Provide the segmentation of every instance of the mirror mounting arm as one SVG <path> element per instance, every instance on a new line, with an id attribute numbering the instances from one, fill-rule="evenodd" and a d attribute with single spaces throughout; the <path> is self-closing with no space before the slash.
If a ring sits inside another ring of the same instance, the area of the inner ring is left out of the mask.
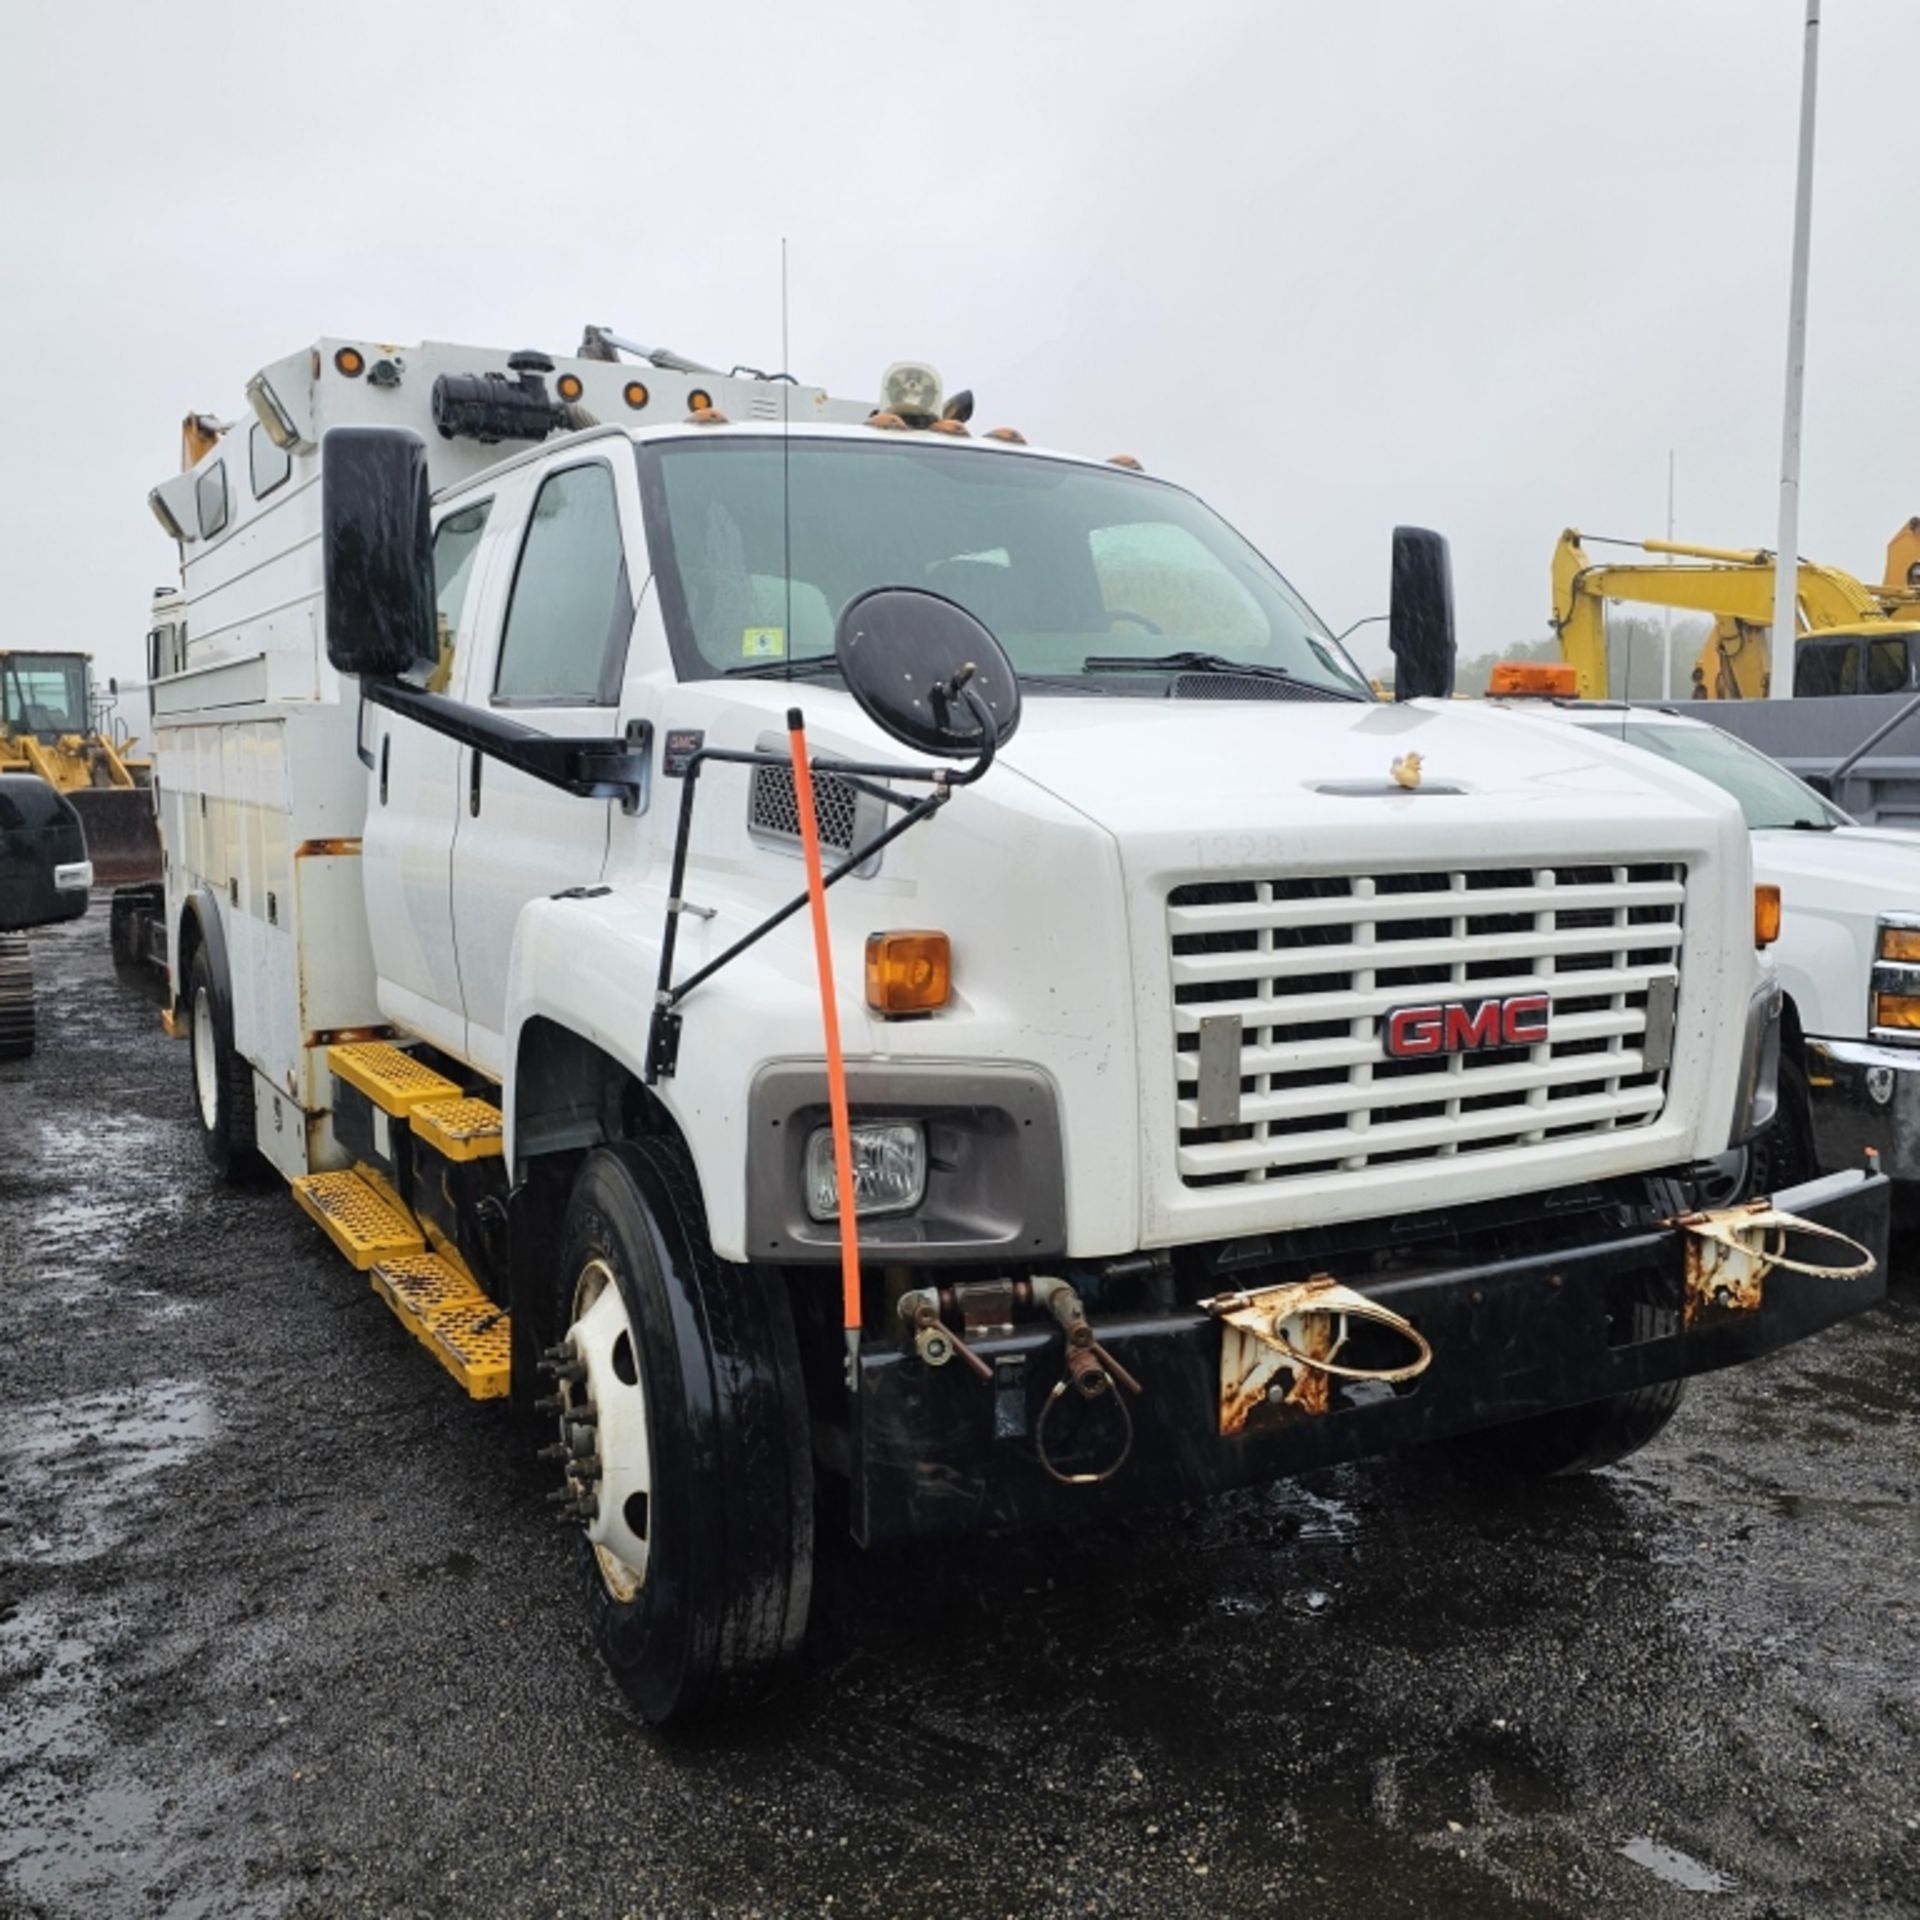
<path id="1" fill-rule="evenodd" d="M 500 714 L 478 709 L 400 681 L 367 677 L 361 682 L 364 701 L 401 715 L 538 780 L 584 798 L 618 799 L 631 810 L 643 803 L 651 738 L 650 722 L 632 722 L 623 736 L 583 738 L 550 735 Z"/>

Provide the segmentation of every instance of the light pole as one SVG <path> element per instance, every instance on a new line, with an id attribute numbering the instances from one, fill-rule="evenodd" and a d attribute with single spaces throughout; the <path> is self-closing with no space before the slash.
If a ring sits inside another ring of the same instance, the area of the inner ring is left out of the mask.
<path id="1" fill-rule="evenodd" d="M 1806 0 L 1797 182 L 1791 270 L 1789 326 L 1778 542 L 1776 548 L 1774 610 L 1770 650 L 1770 696 L 1776 699 L 1791 697 L 1796 629 L 1801 418 L 1805 365 L 1806 312 L 1820 0 Z"/>

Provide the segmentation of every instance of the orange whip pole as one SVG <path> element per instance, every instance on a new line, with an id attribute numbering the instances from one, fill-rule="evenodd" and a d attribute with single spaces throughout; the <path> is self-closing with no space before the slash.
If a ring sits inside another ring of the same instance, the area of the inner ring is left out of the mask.
<path id="1" fill-rule="evenodd" d="M 832 970 L 823 867 L 803 716 L 797 707 L 787 713 L 797 809 L 807 877 L 822 1008 L 839 1211 L 844 1326 L 849 1359 L 848 1390 L 859 1388 L 856 1362 L 861 1313 L 859 1248 L 845 1071 Z"/>

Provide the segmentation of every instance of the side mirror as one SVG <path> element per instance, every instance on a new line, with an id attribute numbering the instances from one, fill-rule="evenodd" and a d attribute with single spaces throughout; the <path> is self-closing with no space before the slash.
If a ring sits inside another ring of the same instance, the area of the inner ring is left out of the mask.
<path id="1" fill-rule="evenodd" d="M 409 429 L 342 426 L 325 433 L 322 443 L 322 534 L 327 652 L 331 666 L 342 673 L 391 679 L 437 657 L 434 589 L 426 444 Z"/>
<path id="2" fill-rule="evenodd" d="M 993 634 L 968 610 L 941 595 L 917 588 L 885 587 L 870 590 L 847 604 L 836 626 L 836 656 L 845 684 L 865 713 L 892 738 L 918 751 L 957 757 L 1005 744 L 1019 725 L 1021 706 L 1018 677 Z"/>
<path id="3" fill-rule="evenodd" d="M 119 689 L 118 688 L 117 676 L 110 676 L 108 682 L 108 691 L 111 696 L 117 697 Z"/>
<path id="4" fill-rule="evenodd" d="M 1456 643 L 1449 547 L 1444 537 L 1428 529 L 1402 526 L 1393 530 L 1389 643 L 1395 659 L 1395 700 L 1451 696 L 1454 690 Z"/>
<path id="5" fill-rule="evenodd" d="M 1802 776 L 1803 782 L 1822 798 L 1830 802 L 1835 802 L 1834 780 L 1826 773 L 1810 773 Z"/>

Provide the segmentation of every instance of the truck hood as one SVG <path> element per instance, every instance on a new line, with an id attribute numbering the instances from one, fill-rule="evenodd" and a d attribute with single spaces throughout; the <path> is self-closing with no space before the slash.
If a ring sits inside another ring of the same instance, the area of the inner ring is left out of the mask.
<path id="1" fill-rule="evenodd" d="M 1039 695 L 1027 699 L 1020 731 L 1002 753 L 1001 762 L 1126 841 L 1178 832 L 1198 836 L 1234 835 L 1284 822 L 1288 841 L 1320 829 L 1335 840 L 1351 831 L 1453 841 L 1497 823 L 1504 840 L 1560 831 L 1568 823 L 1645 832 L 1661 822 L 1684 838 L 1718 838 L 1738 812 L 1725 796 L 1653 757 L 1567 728 L 1538 726 L 1478 703 L 1211 702 Z M 1394 762 L 1419 754 L 1420 784 L 1411 790 L 1395 782 Z"/>
<path id="2" fill-rule="evenodd" d="M 1875 828 L 1837 828 L 1829 832 L 1767 828 L 1752 833 L 1755 879 L 1781 885 L 1789 900 L 1805 896 L 1838 906 L 1850 900 L 1869 918 L 1884 910 L 1920 912 L 1920 834 Z"/>

